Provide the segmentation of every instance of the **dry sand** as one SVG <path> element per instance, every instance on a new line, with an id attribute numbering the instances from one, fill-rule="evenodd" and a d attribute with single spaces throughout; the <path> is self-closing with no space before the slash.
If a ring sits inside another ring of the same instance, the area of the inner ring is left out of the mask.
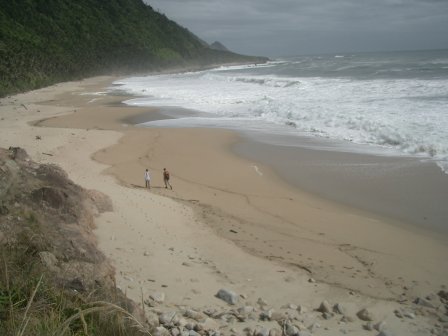
<path id="1" fill-rule="evenodd" d="M 61 84 L 28 93 L 2 99 L 0 107 L 0 146 L 21 146 L 37 161 L 55 163 L 67 171 L 70 178 L 85 188 L 99 190 L 111 197 L 115 211 L 100 216 L 97 221 L 99 246 L 116 267 L 118 286 L 137 302 L 156 291 L 167 293 L 166 306 L 188 305 L 195 307 L 227 305 L 213 296 L 221 288 L 228 288 L 247 296 L 246 302 L 254 304 L 260 296 L 275 308 L 288 303 L 302 304 L 312 310 L 324 299 L 344 304 L 353 317 L 360 308 L 369 307 L 379 320 L 386 319 L 390 329 L 408 335 L 419 335 L 434 322 L 422 317 L 417 324 L 404 322 L 396 318 L 392 311 L 400 306 L 395 300 L 408 300 L 437 291 L 448 283 L 448 248 L 446 243 L 416 230 L 407 229 L 386 218 L 352 207 L 328 201 L 292 187 L 279 178 L 269 167 L 237 157 L 229 149 L 240 140 L 238 134 L 222 130 L 194 129 L 143 129 L 127 124 L 133 119 L 151 114 L 155 119 L 161 116 L 156 109 L 132 108 L 119 104 L 125 98 L 95 94 L 111 83 L 113 78 L 103 77 Z M 321 329 L 320 335 L 332 335 L 339 333 L 338 320 L 325 321 L 328 330 Z M 174 190 L 166 190 L 163 185 L 162 168 L 167 167 L 171 173 Z M 152 173 L 152 189 L 144 189 L 143 174 L 146 167 Z M 357 321 L 344 331 L 356 336 L 362 333 L 361 321 Z M 313 277 L 317 282 L 308 282 Z"/>

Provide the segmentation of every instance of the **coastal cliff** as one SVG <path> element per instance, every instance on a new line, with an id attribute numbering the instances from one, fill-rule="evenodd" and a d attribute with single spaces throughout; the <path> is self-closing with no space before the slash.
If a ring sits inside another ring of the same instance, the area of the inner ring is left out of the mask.
<path id="1" fill-rule="evenodd" d="M 123 318 L 128 315 L 143 316 L 139 308 L 124 296 L 122 292 L 115 287 L 114 270 L 101 252 L 97 249 L 95 239 L 92 233 L 94 216 L 102 212 L 112 210 L 110 199 L 99 192 L 85 190 L 68 179 L 65 172 L 56 166 L 36 163 L 31 160 L 23 149 L 14 147 L 7 150 L 0 147 L 0 256 L 1 260 L 0 275 L 0 335 L 40 335 L 65 334 L 64 330 L 76 334 L 83 331 L 87 334 L 92 330 L 104 335 L 117 333 L 121 322 L 130 332 L 126 334 L 133 335 L 133 324 Z"/>
<path id="2" fill-rule="evenodd" d="M 9 94 L 37 88 L 58 82 L 111 73 L 122 74 L 141 72 L 158 71 L 169 68 L 193 67 L 198 68 L 218 64 L 237 62 L 265 62 L 266 58 L 242 56 L 231 52 L 212 49 L 192 33 L 151 8 L 140 0 L 121 0 L 103 1 L 97 0 L 71 1 L 67 0 L 49 1 L 40 0 L 36 1 L 15 0 L 2 3 L 0 10 L 0 97 Z"/>

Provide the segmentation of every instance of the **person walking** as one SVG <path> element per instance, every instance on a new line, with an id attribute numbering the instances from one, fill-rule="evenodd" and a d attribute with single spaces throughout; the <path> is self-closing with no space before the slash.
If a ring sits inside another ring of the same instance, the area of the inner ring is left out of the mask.
<path id="1" fill-rule="evenodd" d="M 169 181 L 170 180 L 170 176 L 169 172 L 165 167 L 163 170 L 163 177 L 165 185 L 166 190 L 169 187 L 172 191 L 172 187 Z"/>
<path id="2" fill-rule="evenodd" d="M 148 170 L 147 168 L 144 174 L 145 183 L 145 187 L 150 189 L 150 174 Z"/>

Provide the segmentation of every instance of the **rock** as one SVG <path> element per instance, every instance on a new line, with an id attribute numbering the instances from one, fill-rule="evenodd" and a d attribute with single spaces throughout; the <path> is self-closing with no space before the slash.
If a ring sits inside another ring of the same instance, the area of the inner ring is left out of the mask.
<path id="1" fill-rule="evenodd" d="M 322 302 L 317 310 L 318 311 L 322 313 L 331 313 L 332 309 L 331 310 L 331 305 L 330 305 L 327 300 L 322 301 Z"/>
<path id="2" fill-rule="evenodd" d="M 298 336 L 311 336 L 311 335 L 308 331 L 304 330 L 300 331 L 299 330 Z"/>
<path id="3" fill-rule="evenodd" d="M 264 321 L 265 320 L 271 320 L 272 314 L 274 313 L 274 309 L 269 309 L 269 310 L 261 312 L 260 315 L 260 320 Z"/>
<path id="4" fill-rule="evenodd" d="M 436 308 L 436 306 L 432 303 L 425 299 L 421 298 L 418 298 L 414 300 L 414 303 L 420 306 L 426 307 L 429 308 Z"/>
<path id="5" fill-rule="evenodd" d="M 158 303 L 163 303 L 165 300 L 165 293 L 161 292 L 155 292 L 150 295 L 150 297 L 151 299 Z"/>
<path id="6" fill-rule="evenodd" d="M 446 300 L 448 300 L 448 291 L 442 290 L 441 290 L 438 292 L 438 296 L 443 299 Z"/>
<path id="7" fill-rule="evenodd" d="M 355 321 L 355 319 L 354 318 L 350 316 L 344 315 L 341 320 L 343 322 L 347 323 L 351 323 Z"/>
<path id="8" fill-rule="evenodd" d="M 171 336 L 179 336 L 181 333 L 181 331 L 177 328 L 173 328 L 170 330 Z"/>
<path id="9" fill-rule="evenodd" d="M 205 315 L 201 313 L 191 309 L 187 309 L 184 313 L 183 315 L 188 318 L 190 318 L 196 321 L 201 321 L 205 320 Z"/>
<path id="10" fill-rule="evenodd" d="M 376 330 L 381 332 L 381 331 L 385 330 L 386 324 L 386 322 L 385 321 L 381 321 L 373 325 L 373 328 Z"/>
<path id="11" fill-rule="evenodd" d="M 237 310 L 239 314 L 248 315 L 256 310 L 255 309 L 253 306 L 244 306 L 239 308 L 237 309 L 239 310 Z"/>
<path id="12" fill-rule="evenodd" d="M 374 330 L 372 322 L 369 322 L 364 325 L 363 326 L 364 329 L 370 331 Z"/>
<path id="13" fill-rule="evenodd" d="M 370 311 L 366 309 L 361 309 L 357 314 L 358 318 L 364 321 L 373 321 L 375 319 L 373 315 Z"/>
<path id="14" fill-rule="evenodd" d="M 219 311 L 217 309 L 213 308 L 208 308 L 204 310 L 203 313 L 213 318 L 218 318 L 219 316 Z"/>
<path id="15" fill-rule="evenodd" d="M 6 238 L 4 233 L 0 231 L 0 246 L 4 244 L 6 242 Z M 1 205 L 0 206 L 0 215 L 2 214 Z"/>
<path id="16" fill-rule="evenodd" d="M 189 336 L 199 336 L 201 335 L 197 332 L 193 330 L 190 330 L 189 332 Z"/>
<path id="17" fill-rule="evenodd" d="M 334 315 L 334 314 L 330 312 L 330 313 L 328 312 L 326 312 L 322 314 L 323 318 L 327 320 L 331 319 Z"/>
<path id="18" fill-rule="evenodd" d="M 243 329 L 243 333 L 244 332 L 246 336 L 252 336 L 254 332 L 254 331 L 251 327 L 247 327 Z M 233 327 L 230 331 L 234 334 L 236 333 L 236 329 L 235 331 Z"/>
<path id="19" fill-rule="evenodd" d="M 269 335 L 270 336 L 282 336 L 282 332 L 278 329 L 276 328 L 272 328 L 271 330 L 270 328 Z"/>
<path id="20" fill-rule="evenodd" d="M 184 318 L 177 318 L 177 315 L 173 320 L 175 325 L 181 328 L 182 328 L 189 322 Z"/>
<path id="21" fill-rule="evenodd" d="M 284 305 L 280 308 L 285 309 L 290 309 L 297 310 L 298 306 L 294 304 L 290 303 L 286 305 Z"/>
<path id="22" fill-rule="evenodd" d="M 316 282 L 315 279 L 311 278 L 309 278 L 308 282 L 311 283 L 315 283 Z"/>
<path id="23" fill-rule="evenodd" d="M 268 305 L 268 304 L 264 299 L 260 298 L 258 298 L 257 303 L 259 306 L 263 307 Z"/>
<path id="24" fill-rule="evenodd" d="M 257 326 L 254 331 L 253 334 L 255 336 L 269 336 L 270 330 L 266 328 L 264 328 Z"/>
<path id="25" fill-rule="evenodd" d="M 163 313 L 159 316 L 159 320 L 160 324 L 164 325 L 168 325 L 174 323 L 173 321 L 176 315 L 176 313 L 175 311 L 171 311 L 169 312 Z"/>
<path id="26" fill-rule="evenodd" d="M 336 303 L 333 307 L 333 312 L 334 312 L 341 315 L 346 315 L 346 310 L 340 303 Z"/>
<path id="27" fill-rule="evenodd" d="M 185 329 L 190 330 L 194 330 L 195 326 L 196 325 L 192 322 L 187 322 L 184 327 Z"/>
<path id="28" fill-rule="evenodd" d="M 404 317 L 402 311 L 397 309 L 395 310 L 394 311 L 395 316 L 399 318 L 403 318 Z"/>
<path id="29" fill-rule="evenodd" d="M 284 313 L 280 312 L 275 312 L 275 311 L 271 313 L 271 315 L 270 320 L 273 321 L 277 321 L 277 322 L 286 320 L 287 318 L 287 317 Z"/>
<path id="30" fill-rule="evenodd" d="M 286 323 L 284 330 L 286 336 L 297 336 L 299 332 L 299 329 L 295 326 L 288 323 Z"/>
<path id="31" fill-rule="evenodd" d="M 55 272 L 59 271 L 59 267 L 57 265 L 58 261 L 54 254 L 51 254 L 53 253 L 47 251 L 43 251 L 38 253 L 40 259 L 43 265 L 49 269 L 51 271 Z"/>
<path id="32" fill-rule="evenodd" d="M 215 296 L 231 305 L 235 305 L 238 301 L 238 295 L 234 292 L 230 290 L 226 289 L 220 289 L 216 295 Z"/>
<path id="33" fill-rule="evenodd" d="M 159 319 L 158 315 L 153 312 L 147 312 L 146 315 L 146 321 L 150 326 L 154 327 L 158 327 L 159 325 Z"/>
<path id="34" fill-rule="evenodd" d="M 309 331 L 313 333 L 317 331 L 317 328 L 318 330 L 321 326 L 320 324 L 315 322 L 316 323 L 311 324 L 308 328 Z"/>
<path id="35" fill-rule="evenodd" d="M 390 331 L 384 330 L 382 331 L 378 334 L 376 335 L 379 336 L 393 336 L 393 335 Z"/>
<path id="36" fill-rule="evenodd" d="M 162 326 L 158 326 L 160 327 L 156 327 L 152 335 L 155 336 L 170 336 L 170 332 L 165 328 Z"/>
<path id="37" fill-rule="evenodd" d="M 303 314 L 307 312 L 307 310 L 303 305 L 299 305 L 297 309 L 297 311 L 300 313 L 298 314 Z"/>
<path id="38" fill-rule="evenodd" d="M 414 313 L 409 311 L 404 311 L 403 314 L 404 317 L 411 319 L 415 319 L 415 317 L 416 317 Z"/>
<path id="39" fill-rule="evenodd" d="M 206 318 L 204 322 L 200 323 L 201 329 L 207 331 L 214 330 L 218 330 L 219 328 L 219 323 L 215 321 L 216 320 L 210 318 Z"/>

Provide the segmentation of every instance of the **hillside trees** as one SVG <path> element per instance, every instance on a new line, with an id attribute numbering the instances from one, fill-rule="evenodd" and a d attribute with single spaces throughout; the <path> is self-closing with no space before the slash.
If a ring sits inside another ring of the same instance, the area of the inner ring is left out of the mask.
<path id="1" fill-rule="evenodd" d="M 32 89 L 60 81 L 107 73 L 124 73 L 155 70 L 171 66 L 198 65 L 227 62 L 248 62 L 250 58 L 228 52 L 212 50 L 190 32 L 138 0 L 0 0 L 0 96 L 15 92 Z"/>

